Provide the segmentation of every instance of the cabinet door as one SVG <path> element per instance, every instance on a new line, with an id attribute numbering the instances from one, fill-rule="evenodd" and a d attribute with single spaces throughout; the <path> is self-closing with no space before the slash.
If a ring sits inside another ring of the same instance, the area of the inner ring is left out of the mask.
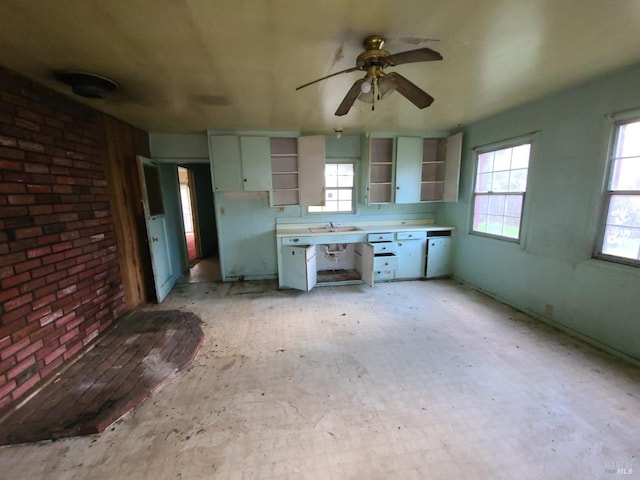
<path id="1" fill-rule="evenodd" d="M 410 203 L 416 203 L 420 202 L 420 184 L 422 165 L 422 147 L 423 139 L 419 137 L 397 137 L 396 156 L 395 193 L 395 203 L 401 204 Z"/>
<path id="2" fill-rule="evenodd" d="M 310 246 L 282 246 L 283 258 L 282 260 L 283 270 L 282 274 L 283 278 L 283 286 L 304 291 L 309 291 L 314 287 L 317 281 L 316 252 L 315 244 Z"/>
<path id="3" fill-rule="evenodd" d="M 447 138 L 446 156 L 445 163 L 445 176 L 443 197 L 443 201 L 448 202 L 458 202 L 458 197 L 460 170 L 462 147 L 462 132 L 460 132 Z"/>
<path id="4" fill-rule="evenodd" d="M 427 255 L 426 278 L 434 278 L 448 276 L 452 274 L 451 267 L 451 251 L 452 245 L 450 237 L 444 237 L 440 238 L 429 238 L 427 246 Z"/>
<path id="5" fill-rule="evenodd" d="M 416 279 L 424 276 L 425 269 L 426 247 L 426 239 L 408 239 L 397 241 L 397 260 L 396 279 Z"/>
<path id="6" fill-rule="evenodd" d="M 270 191 L 272 186 L 271 173 L 270 141 L 268 137 L 254 136 L 244 136 L 240 137 L 241 159 L 243 182 L 243 189 L 246 191 Z"/>
<path id="7" fill-rule="evenodd" d="M 360 274 L 362 281 L 370 286 L 374 286 L 374 249 L 372 245 L 367 243 L 361 243 L 356 246 L 355 257 L 355 265 L 356 269 Z"/>
<path id="8" fill-rule="evenodd" d="M 212 166 L 212 173 L 214 190 L 219 192 L 234 191 L 243 191 L 240 143 L 237 136 L 226 136 L 210 136 L 210 151 Z"/>
<path id="9" fill-rule="evenodd" d="M 298 142 L 299 188 L 300 206 L 323 206 L 325 202 L 325 135 L 299 137 Z"/>

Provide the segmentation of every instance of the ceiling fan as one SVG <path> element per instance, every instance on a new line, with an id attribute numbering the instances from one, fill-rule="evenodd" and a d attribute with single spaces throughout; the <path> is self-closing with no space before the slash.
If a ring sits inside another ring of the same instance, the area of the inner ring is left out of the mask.
<path id="1" fill-rule="evenodd" d="M 367 72 L 365 77 L 356 81 L 346 95 L 335 113 L 336 116 L 342 116 L 348 113 L 356 99 L 369 103 L 375 104 L 375 99 L 379 100 L 396 90 L 420 109 L 426 108 L 434 101 L 432 97 L 406 78 L 395 72 L 385 73 L 383 68 L 402 64 L 442 60 L 442 56 L 437 52 L 428 48 L 423 48 L 401 52 L 393 55 L 383 49 L 385 39 L 378 35 L 372 35 L 363 41 L 364 52 L 358 55 L 355 67 L 331 74 L 300 86 L 296 90 L 300 89 L 334 76 L 359 70 Z M 372 109 L 376 108 L 372 104 Z"/>

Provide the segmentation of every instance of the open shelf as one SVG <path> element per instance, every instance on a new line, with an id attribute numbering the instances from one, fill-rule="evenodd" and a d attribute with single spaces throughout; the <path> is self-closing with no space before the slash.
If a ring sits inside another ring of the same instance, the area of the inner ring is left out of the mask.
<path id="1" fill-rule="evenodd" d="M 271 145 L 272 194 L 272 202 L 273 206 L 294 205 L 299 204 L 298 152 L 297 151 L 297 138 L 293 137 L 278 137 L 270 139 Z"/>
<path id="2" fill-rule="evenodd" d="M 421 170 L 420 201 L 441 201 L 443 197 L 444 189 L 446 143 L 440 138 L 425 138 L 423 141 L 423 154 Z"/>
<path id="3" fill-rule="evenodd" d="M 393 181 L 393 138 L 372 138 L 370 146 L 370 161 L 369 184 L 369 203 L 389 203 L 392 201 L 393 193 L 392 185 Z"/>

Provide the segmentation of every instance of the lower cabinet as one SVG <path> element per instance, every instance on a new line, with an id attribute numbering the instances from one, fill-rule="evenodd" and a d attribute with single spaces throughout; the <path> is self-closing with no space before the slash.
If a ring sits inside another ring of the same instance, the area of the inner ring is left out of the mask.
<path id="1" fill-rule="evenodd" d="M 320 247 L 324 245 L 302 245 L 298 246 L 282 246 L 282 261 L 281 286 L 299 290 L 308 291 L 317 285 L 327 285 L 334 284 L 337 282 L 328 282 L 322 283 L 318 282 L 318 267 L 317 252 L 322 252 Z M 373 287 L 375 263 L 374 248 L 368 243 L 356 243 L 353 261 L 353 268 L 357 271 L 361 281 Z"/>
<path id="2" fill-rule="evenodd" d="M 452 276 L 452 239 L 449 232 L 449 236 L 428 237 L 427 242 L 426 273 L 426 278 L 434 278 Z"/>
<path id="3" fill-rule="evenodd" d="M 375 281 L 386 281 L 393 280 L 396 276 L 397 260 L 397 245 L 395 241 L 395 235 L 392 231 L 388 233 L 374 233 L 368 234 L 367 239 L 369 243 L 373 248 L 374 254 L 374 258 L 373 273 Z"/>
<path id="4" fill-rule="evenodd" d="M 282 251 L 283 257 L 282 262 L 283 266 L 282 279 L 283 286 L 304 291 L 309 291 L 316 285 L 317 281 L 316 250 L 316 245 L 311 245 L 307 246 L 283 246 Z"/>
<path id="5" fill-rule="evenodd" d="M 355 250 L 355 268 L 360 275 L 363 282 L 371 286 L 374 284 L 374 263 L 375 255 L 373 245 L 366 243 L 357 243 Z"/>
<path id="6" fill-rule="evenodd" d="M 374 257 L 374 281 L 388 281 L 396 278 L 396 270 L 398 257 L 394 254 L 382 254 Z"/>
<path id="7" fill-rule="evenodd" d="M 397 265 L 395 279 L 416 279 L 423 278 L 425 271 L 426 249 L 426 232 L 422 231 L 415 232 L 397 232 Z"/>
<path id="8" fill-rule="evenodd" d="M 308 241 L 303 237 L 287 239 L 287 245 L 281 244 L 281 257 L 280 287 L 309 291 L 316 285 L 331 285 L 362 282 L 372 286 L 376 282 L 383 281 L 446 277 L 452 274 L 452 241 L 450 229 L 436 231 L 408 231 L 384 233 L 372 233 L 360 242 L 353 241 L 340 244 L 297 245 Z M 331 263 L 341 256 L 342 260 Z"/>

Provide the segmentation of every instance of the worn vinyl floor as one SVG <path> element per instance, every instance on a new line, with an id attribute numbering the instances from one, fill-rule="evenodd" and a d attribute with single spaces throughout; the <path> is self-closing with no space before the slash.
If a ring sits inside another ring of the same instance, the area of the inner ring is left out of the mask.
<path id="1" fill-rule="evenodd" d="M 177 308 L 192 311 L 204 321 L 205 343 L 191 366 L 99 436 L 67 439 L 48 443 L 0 448 L 0 470 L 3 478 L 56 479 L 427 479 L 587 479 L 640 478 L 640 369 L 630 366 L 452 281 L 413 282 L 318 288 L 306 293 L 277 290 L 274 282 L 226 284 L 180 284 L 158 309 Z M 619 467 L 631 474 L 619 478 Z"/>

